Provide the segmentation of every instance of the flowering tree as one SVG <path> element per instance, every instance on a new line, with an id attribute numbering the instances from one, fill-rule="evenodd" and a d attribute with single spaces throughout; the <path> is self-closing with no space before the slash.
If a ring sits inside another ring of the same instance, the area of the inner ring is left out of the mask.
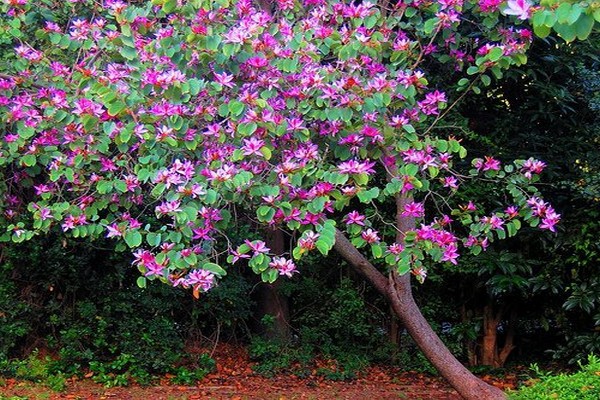
<path id="1" fill-rule="evenodd" d="M 491 241 L 515 235 L 523 224 L 553 231 L 560 216 L 540 198 L 534 185 L 545 163 L 530 158 L 504 165 L 490 156 L 468 162 L 461 141 L 442 122 L 455 103 L 439 88 L 428 85 L 427 70 L 456 75 L 458 99 L 487 85 L 506 68 L 524 63 L 532 33 L 519 25 L 535 10 L 525 1 L 451 0 L 375 4 L 317 0 L 284 0 L 255 6 L 248 0 L 199 0 L 107 1 L 71 0 L 66 7 L 81 17 L 67 18 L 53 1 L 5 0 L 2 32 L 12 35 L 16 57 L 0 78 L 0 104 L 3 140 L 0 144 L 2 208 L 0 240 L 18 242 L 55 229 L 77 238 L 111 237 L 132 250 L 140 287 L 153 280 L 190 289 L 197 298 L 225 276 L 227 264 L 243 263 L 267 282 L 297 273 L 296 261 L 312 250 L 327 255 L 333 248 L 386 297 L 410 334 L 439 371 L 466 398 L 504 398 L 503 393 L 477 379 L 452 356 L 422 316 L 411 295 L 410 276 L 422 282 L 430 266 L 458 262 L 460 252 L 480 253 Z M 273 254 L 264 241 L 251 237 L 233 244 L 227 231 L 239 222 L 288 232 L 292 243 L 289 254 Z M 499 208 L 485 211 L 472 202 L 456 201 L 454 194 L 475 178 L 497 183 Z"/>

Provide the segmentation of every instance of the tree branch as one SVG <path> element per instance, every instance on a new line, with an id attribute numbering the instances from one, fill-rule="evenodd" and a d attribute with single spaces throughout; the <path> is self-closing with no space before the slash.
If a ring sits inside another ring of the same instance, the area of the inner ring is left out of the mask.
<path id="1" fill-rule="evenodd" d="M 360 273 L 370 282 L 374 285 L 377 290 L 387 298 L 389 297 L 388 282 L 385 276 L 371 263 L 356 248 L 340 230 L 336 229 L 336 232 L 334 249 Z"/>

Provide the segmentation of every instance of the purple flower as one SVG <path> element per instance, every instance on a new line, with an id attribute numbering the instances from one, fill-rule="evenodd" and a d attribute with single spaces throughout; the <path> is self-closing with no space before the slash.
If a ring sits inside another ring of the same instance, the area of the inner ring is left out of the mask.
<path id="1" fill-rule="evenodd" d="M 249 240 L 245 240 L 245 244 L 254 252 L 254 256 L 258 255 L 259 254 L 265 254 L 269 252 L 270 248 L 267 247 L 265 242 L 260 240 L 256 240 L 251 242 Z"/>
<path id="2" fill-rule="evenodd" d="M 513 15 L 517 17 L 522 20 L 526 20 L 530 17 L 531 13 L 531 4 L 526 0 L 509 0 L 507 3 L 507 7 L 501 11 L 506 15 Z"/>
<path id="3" fill-rule="evenodd" d="M 208 291 L 215 285 L 214 274 L 209 271 L 201 269 L 197 269 L 191 271 L 182 281 L 178 282 L 182 284 L 186 287 L 192 286 L 196 289 L 200 289 L 204 292 Z"/>
<path id="4" fill-rule="evenodd" d="M 366 218 L 364 215 L 362 215 L 356 211 L 353 211 L 346 215 L 345 219 L 344 217 L 344 222 L 349 225 L 351 224 L 355 224 L 360 226 L 364 226 L 364 222 Z"/>
<path id="5" fill-rule="evenodd" d="M 378 237 L 378 232 L 369 228 L 361 233 L 361 236 L 363 240 L 370 244 L 379 242 L 380 240 L 379 235 Z"/>
<path id="6" fill-rule="evenodd" d="M 424 216 L 425 211 L 423 203 L 415 202 L 411 202 L 407 204 L 405 204 L 404 209 L 401 215 L 404 217 L 414 217 L 419 218 Z"/>
<path id="7" fill-rule="evenodd" d="M 269 266 L 279 271 L 279 275 L 284 275 L 288 277 L 292 277 L 293 273 L 298 273 L 296 266 L 292 260 L 289 260 L 282 257 L 274 257 L 272 261 L 269 264 Z"/>

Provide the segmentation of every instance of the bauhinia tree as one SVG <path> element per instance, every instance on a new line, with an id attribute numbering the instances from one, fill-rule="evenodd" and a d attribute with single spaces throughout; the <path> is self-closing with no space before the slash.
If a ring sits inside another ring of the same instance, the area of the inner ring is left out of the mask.
<path id="1" fill-rule="evenodd" d="M 326 255 L 334 249 L 384 296 L 425 355 L 463 397 L 473 399 L 503 398 L 505 394 L 475 377 L 453 357 L 422 316 L 411 294 L 411 276 L 422 282 L 431 266 L 457 262 L 460 252 L 480 253 L 492 241 L 516 234 L 523 224 L 553 230 L 560 217 L 539 195 L 534 185 L 545 163 L 531 159 L 504 164 L 490 156 L 468 162 L 459 137 L 443 121 L 455 103 L 448 98 L 475 94 L 513 65 L 524 64 L 532 34 L 523 21 L 543 11 L 522 0 L 464 0 L 386 2 L 379 6 L 370 3 L 317 0 L 263 2 L 216 0 L 94 1 L 90 0 L 52 1 L 5 0 L 2 33 L 12 35 L 16 59 L 3 67 L 0 83 L 1 136 L 0 151 L 2 205 L 0 240 L 20 242 L 55 229 L 76 238 L 113 237 L 121 249 L 131 248 L 141 287 L 154 280 L 191 289 L 196 298 L 219 283 L 230 263 L 243 263 L 268 283 L 297 272 L 295 261 L 314 250 Z M 457 201 L 454 195 L 475 178 L 497 183 L 497 209 L 484 210 L 472 202 Z M 235 224 L 248 224 L 259 232 L 282 231 L 292 237 L 289 252 L 274 254 L 256 234 L 236 243 L 227 235 Z M 428 84 L 428 72 L 458 76 L 451 95 Z"/>

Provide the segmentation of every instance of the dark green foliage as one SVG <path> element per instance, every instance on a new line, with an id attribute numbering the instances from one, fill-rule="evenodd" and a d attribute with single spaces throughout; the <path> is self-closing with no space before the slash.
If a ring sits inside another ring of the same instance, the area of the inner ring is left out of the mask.
<path id="1" fill-rule="evenodd" d="M 307 374 L 316 367 L 317 373 L 329 379 L 338 380 L 352 379 L 361 371 L 372 362 L 390 362 L 394 349 L 387 338 L 386 314 L 368 302 L 370 296 L 377 298 L 362 283 L 358 283 L 347 277 L 339 278 L 340 268 L 333 268 L 334 262 L 307 267 L 296 284 L 288 283 L 284 289 L 291 298 L 293 314 L 291 322 L 294 332 L 294 340 L 290 344 L 254 337 L 249 348 L 251 357 L 260 363 L 254 368 L 261 374 L 272 375 L 285 371 L 294 373 L 301 376 Z M 330 279 L 316 279 L 320 271 Z"/>
<path id="2" fill-rule="evenodd" d="M 17 288 L 13 281 L 5 278 L 12 273 L 6 264 L 0 264 L 0 276 L 5 277 L 0 279 L 0 359 L 6 358 L 20 342 L 28 334 L 31 329 L 30 318 L 32 311 L 31 307 L 26 303 L 18 299 L 17 292 Z"/>
<path id="3" fill-rule="evenodd" d="M 204 378 L 208 374 L 214 370 L 216 366 L 215 361 L 207 354 L 202 354 L 198 359 L 195 365 L 191 368 L 189 368 L 182 366 L 176 368 L 171 372 L 175 375 L 172 379 L 172 382 L 176 384 L 187 385 L 191 385 Z"/>
<path id="4" fill-rule="evenodd" d="M 581 371 L 573 374 L 563 374 L 555 375 L 542 373 L 539 381 L 531 386 L 523 388 L 509 397 L 514 400 L 549 400 L 553 399 L 568 400 L 597 400 L 600 396 L 600 360 L 597 356 L 590 355 L 588 358 L 588 364 L 584 366 L 580 363 Z M 540 371 L 534 365 L 534 370 L 539 374 Z"/>
<path id="5" fill-rule="evenodd" d="M 199 340 L 206 336 L 214 335 L 217 326 L 221 337 L 233 337 L 249 316 L 251 303 L 239 300 L 247 297 L 250 287 L 235 271 L 231 271 L 231 278 L 198 301 L 183 291 L 156 284 L 141 290 L 135 283 L 138 273 L 130 264 L 130 260 L 109 248 L 104 249 L 80 243 L 65 243 L 56 237 L 18 245 L 7 245 L 4 250 L 0 288 L 0 359 L 5 363 L 2 373 L 14 376 L 9 358 L 26 357 L 33 349 L 40 348 L 51 355 L 45 366 L 48 376 L 82 374 L 89 369 L 97 381 L 109 386 L 124 385 L 134 380 L 140 383 L 149 383 L 154 375 L 172 372 L 180 382 L 198 379 L 212 369 L 212 361 L 204 355 L 188 354 L 183 350 L 187 340 Z"/>
<path id="6" fill-rule="evenodd" d="M 66 376 L 60 372 L 53 372 L 51 366 L 53 362 L 49 356 L 41 357 L 36 350 L 27 357 L 21 360 L 8 361 L 7 359 L 0 360 L 0 374 L 4 376 L 9 376 L 21 379 L 29 380 L 35 382 L 43 384 L 52 390 L 57 391 L 63 391 L 66 387 Z"/>

